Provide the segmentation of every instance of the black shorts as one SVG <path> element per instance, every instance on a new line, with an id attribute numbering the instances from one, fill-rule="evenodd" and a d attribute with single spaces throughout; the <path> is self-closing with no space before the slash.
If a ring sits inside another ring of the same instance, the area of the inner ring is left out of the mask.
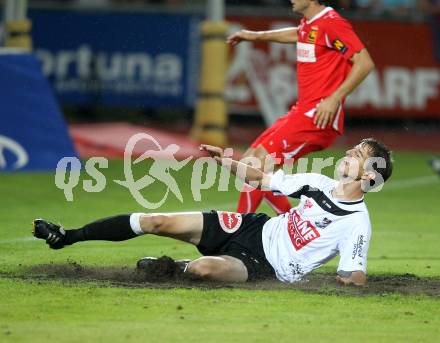
<path id="1" fill-rule="evenodd" d="M 263 249 L 262 238 L 262 233 L 263 225 L 271 218 L 265 214 L 248 213 L 242 214 L 231 212 L 215 211 L 203 212 L 203 230 L 201 240 L 197 247 L 200 252 L 206 256 L 226 255 L 234 257 L 242 261 L 247 269 L 248 273 L 248 281 L 266 279 L 275 277 L 275 272 L 267 260 Z"/>

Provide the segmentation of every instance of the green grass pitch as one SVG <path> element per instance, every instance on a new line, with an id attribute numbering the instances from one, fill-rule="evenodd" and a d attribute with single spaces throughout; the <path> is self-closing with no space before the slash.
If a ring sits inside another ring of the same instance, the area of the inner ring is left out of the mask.
<path id="1" fill-rule="evenodd" d="M 440 297 L 420 294 L 404 294 L 397 292 L 340 294 L 339 286 L 331 284 L 319 291 L 309 291 L 292 288 L 274 289 L 209 288 L 199 287 L 187 289 L 133 288 L 93 281 L 73 282 L 61 278 L 41 279 L 30 277 L 29 270 L 32 266 L 44 264 L 62 264 L 72 260 L 84 266 L 133 266 L 138 257 L 168 255 L 174 258 L 197 257 L 198 253 L 194 247 L 170 239 L 148 236 L 120 243 L 102 242 L 88 242 L 58 251 L 49 250 L 44 243 L 31 238 L 31 220 L 40 217 L 63 223 L 65 227 L 76 227 L 98 218 L 115 214 L 143 211 L 126 189 L 112 181 L 123 178 L 123 161 L 111 161 L 104 173 L 108 182 L 105 190 L 99 193 L 85 193 L 80 184 L 73 190 L 74 202 L 66 202 L 62 191 L 55 186 L 53 173 L 0 174 L 0 342 L 7 342 L 141 342 L 429 342 L 438 342 L 440 338 Z M 381 192 L 365 196 L 374 228 L 369 254 L 368 274 L 373 277 L 408 273 L 423 278 L 440 279 L 440 179 L 432 173 L 426 163 L 429 153 L 395 153 L 395 174 Z M 158 212 L 205 209 L 235 210 L 236 191 L 219 192 L 214 188 L 202 192 L 202 202 L 192 201 L 189 181 L 192 169 L 190 165 L 173 175 L 181 186 L 184 202 L 180 203 L 172 194 Z M 153 184 L 143 191 L 144 196 L 152 200 L 161 196 L 165 189 L 163 185 Z M 336 259 L 317 272 L 334 274 L 337 263 Z M 315 156 L 341 155 L 342 151 L 330 151 Z M 268 207 L 261 207 L 262 211 L 272 214 Z M 135 173 L 139 175 L 143 172 L 139 167 Z"/>

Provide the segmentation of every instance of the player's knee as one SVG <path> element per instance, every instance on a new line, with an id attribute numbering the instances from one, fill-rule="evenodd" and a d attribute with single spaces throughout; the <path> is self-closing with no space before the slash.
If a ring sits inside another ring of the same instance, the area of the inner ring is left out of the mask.
<path id="1" fill-rule="evenodd" d="M 207 259 L 201 259 L 195 260 L 190 262 L 187 268 L 187 272 L 188 272 L 194 275 L 203 279 L 211 279 L 215 277 L 216 272 L 218 272 L 219 266 L 215 266 L 217 265 L 211 261 Z"/>
<path id="2" fill-rule="evenodd" d="M 143 231 L 147 233 L 154 234 L 160 234 L 165 231 L 169 223 L 169 217 L 165 215 L 160 214 L 156 214 L 152 213 L 154 214 L 147 214 L 142 216 L 140 220 L 141 226 Z"/>

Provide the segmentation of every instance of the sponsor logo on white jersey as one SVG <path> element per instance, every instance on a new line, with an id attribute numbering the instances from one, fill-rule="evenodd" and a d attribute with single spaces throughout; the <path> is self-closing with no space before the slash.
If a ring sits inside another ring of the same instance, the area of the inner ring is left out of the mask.
<path id="1" fill-rule="evenodd" d="M 299 42 L 297 44 L 297 61 L 300 62 L 316 62 L 315 48 L 314 44 L 303 43 Z"/>
<path id="2" fill-rule="evenodd" d="M 315 226 L 321 229 L 323 229 L 328 226 L 328 225 L 332 223 L 332 221 L 326 217 L 321 221 L 315 221 Z"/>
<path id="3" fill-rule="evenodd" d="M 288 221 L 288 233 L 291 239 L 293 245 L 296 251 L 301 249 L 308 244 L 320 236 L 318 230 L 314 227 L 310 221 L 302 219 L 295 209 L 293 212 L 289 214 Z"/>

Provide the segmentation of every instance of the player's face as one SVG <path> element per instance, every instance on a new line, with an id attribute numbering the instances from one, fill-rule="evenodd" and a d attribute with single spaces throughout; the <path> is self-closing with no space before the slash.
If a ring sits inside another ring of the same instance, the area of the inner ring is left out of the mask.
<path id="1" fill-rule="evenodd" d="M 294 12 L 301 13 L 301 14 L 310 6 L 311 0 L 290 0 L 292 7 L 292 9 Z"/>
<path id="2" fill-rule="evenodd" d="M 370 148 L 365 144 L 360 144 L 346 151 L 346 155 L 338 167 L 338 172 L 339 176 L 345 179 L 353 181 L 360 181 L 361 177 L 365 172 L 364 168 L 366 160 L 370 157 Z"/>

